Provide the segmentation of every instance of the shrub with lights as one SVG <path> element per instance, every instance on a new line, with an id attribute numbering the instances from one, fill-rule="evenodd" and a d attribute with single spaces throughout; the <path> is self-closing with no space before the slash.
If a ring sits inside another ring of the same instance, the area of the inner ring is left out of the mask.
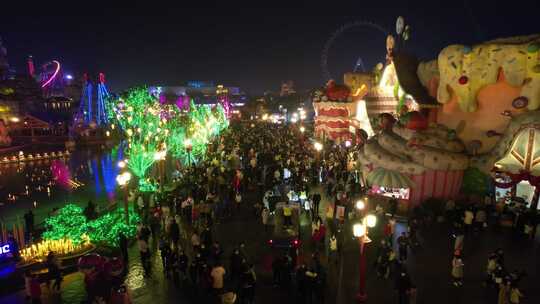
<path id="1" fill-rule="evenodd" d="M 140 222 L 139 217 L 131 207 L 129 210 L 129 225 L 126 224 L 124 218 L 124 208 L 118 208 L 109 213 L 101 216 L 94 220 L 88 221 L 84 215 L 81 207 L 73 204 L 69 204 L 58 210 L 56 214 L 46 219 L 46 230 L 42 236 L 44 240 L 71 240 L 75 246 L 84 242 L 97 243 L 103 243 L 113 246 L 118 246 L 118 238 L 121 232 L 128 237 L 133 237 L 136 233 L 136 224 Z"/>

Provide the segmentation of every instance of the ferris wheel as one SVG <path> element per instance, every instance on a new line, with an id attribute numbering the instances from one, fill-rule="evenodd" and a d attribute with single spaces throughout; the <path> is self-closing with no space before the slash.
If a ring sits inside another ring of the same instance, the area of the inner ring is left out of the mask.
<path id="1" fill-rule="evenodd" d="M 363 21 L 359 20 L 345 24 L 335 31 L 326 42 L 323 49 L 321 56 L 321 67 L 323 75 L 324 80 L 332 79 L 332 77 L 328 67 L 328 53 L 336 39 L 342 35 L 345 32 L 353 28 L 365 28 L 372 29 L 385 35 L 385 37 L 389 35 L 389 31 L 383 27 L 375 23 L 367 21 Z M 363 63 L 359 57 L 359 61 L 357 61 L 357 65 L 360 63 L 363 70 Z M 355 65 L 355 70 L 359 69 Z"/>

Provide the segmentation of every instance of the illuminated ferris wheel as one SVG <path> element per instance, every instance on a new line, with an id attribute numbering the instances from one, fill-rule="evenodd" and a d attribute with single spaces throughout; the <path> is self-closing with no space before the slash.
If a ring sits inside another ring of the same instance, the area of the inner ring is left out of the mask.
<path id="1" fill-rule="evenodd" d="M 323 75 L 324 81 L 332 79 L 332 77 L 328 67 L 328 55 L 329 51 L 337 38 L 347 31 L 354 28 L 365 28 L 372 29 L 381 33 L 385 35 L 386 38 L 390 32 L 378 24 L 367 21 L 355 21 L 350 23 L 345 24 L 335 31 L 326 42 L 323 49 L 321 56 L 321 67 Z M 361 65 L 362 71 L 364 68 L 363 63 L 359 57 L 359 59 L 355 67 L 356 71 Z"/>

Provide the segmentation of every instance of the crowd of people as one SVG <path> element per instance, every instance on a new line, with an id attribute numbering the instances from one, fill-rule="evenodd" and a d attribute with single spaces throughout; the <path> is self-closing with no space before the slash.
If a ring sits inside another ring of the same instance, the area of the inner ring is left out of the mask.
<path id="1" fill-rule="evenodd" d="M 308 139 L 297 129 L 269 124 L 232 125 L 214 144 L 210 145 L 205 160 L 179 169 L 175 174 L 176 190 L 149 198 L 141 196 L 137 198 L 139 211 L 142 215 L 143 221 L 138 230 L 137 239 L 142 264 L 149 276 L 151 266 L 150 259 L 151 237 L 159 240 L 158 248 L 165 274 L 180 286 L 186 287 L 201 301 L 225 302 L 234 299 L 240 303 L 253 303 L 257 284 L 257 276 L 253 263 L 255 258 L 249 256 L 243 243 L 221 245 L 215 236 L 215 225 L 237 215 L 240 209 L 249 208 L 249 214 L 259 219 L 268 230 L 270 216 L 276 205 L 267 199 L 259 201 L 269 190 L 278 201 L 289 201 L 291 193 L 309 193 L 311 187 L 319 182 L 321 178 L 328 181 L 326 189 L 327 195 L 332 196 L 339 192 L 352 192 L 352 177 L 341 172 L 346 171 L 346 154 L 317 157 Z M 288 289 L 292 286 L 297 286 L 297 295 L 302 303 L 321 302 L 325 272 L 316 249 L 310 263 L 297 264 L 297 247 L 276 252 L 272 261 L 273 281 L 276 286 Z M 314 223 L 318 223 L 314 229 L 314 237 L 320 244 L 325 244 L 324 225 L 319 215 L 320 193 L 311 198 L 303 198 L 309 203 L 307 208 Z M 257 198 L 254 202 L 243 202 L 244 197 Z M 291 225 L 287 221 L 288 213 L 284 209 L 285 225 Z"/>
<path id="2" fill-rule="evenodd" d="M 155 179 L 158 191 L 151 193 L 134 193 L 130 196 L 142 220 L 137 229 L 137 245 L 142 266 L 147 277 L 161 275 L 198 303 L 229 303 L 250 304 L 255 303 L 257 291 L 266 274 L 261 267 L 260 257 L 253 255 L 244 242 L 222 242 L 218 226 L 238 220 L 246 214 L 259 222 L 267 237 L 275 230 L 276 202 L 288 202 L 283 206 L 284 226 L 290 230 L 293 224 L 289 202 L 297 196 L 302 215 L 309 224 L 311 236 L 302 239 L 310 243 L 272 252 L 271 270 L 272 276 L 266 283 L 291 295 L 297 303 L 324 303 L 329 267 L 338 267 L 345 241 L 346 230 L 357 214 L 353 202 L 365 193 L 356 170 L 351 167 L 356 158 L 353 148 L 328 144 L 321 150 L 315 150 L 308 134 L 300 131 L 298 127 L 265 123 L 233 123 L 216 141 L 210 144 L 205 158 L 179 166 L 164 180 Z M 410 250 L 423 245 L 419 236 L 429 220 L 426 209 L 414 208 L 405 219 L 401 213 L 398 220 L 406 222 L 406 231 L 397 233 L 398 201 L 392 197 L 388 202 L 370 204 L 370 211 L 375 213 L 382 224 L 374 266 L 377 276 L 382 279 L 393 279 L 398 303 L 415 304 L 417 296 L 417 289 L 407 268 Z M 464 247 L 466 239 L 480 233 L 496 220 L 491 205 L 485 203 L 467 204 L 448 201 L 446 205 L 446 218 L 451 225 L 454 244 L 450 270 L 453 286 L 460 288 L 463 284 L 465 262 Z M 486 286 L 496 292 L 500 304 L 518 304 L 523 296 L 518 284 L 525 273 L 517 271 L 507 271 L 502 250 L 497 250 L 488 260 Z M 120 248 L 125 264 L 129 262 L 128 253 L 129 241 L 125 235 L 120 235 Z M 95 207 L 89 204 L 84 214 L 89 217 L 95 216 Z M 529 227 L 531 218 L 527 215 L 520 222 L 521 227 Z M 163 274 L 155 270 L 155 257 L 159 257 Z M 51 257 L 49 272 L 55 273 L 54 261 Z M 299 248 L 305 251 L 299 260 Z M 320 208 L 323 200 L 327 208 Z M 175 187 L 162 187 L 167 183 Z"/>

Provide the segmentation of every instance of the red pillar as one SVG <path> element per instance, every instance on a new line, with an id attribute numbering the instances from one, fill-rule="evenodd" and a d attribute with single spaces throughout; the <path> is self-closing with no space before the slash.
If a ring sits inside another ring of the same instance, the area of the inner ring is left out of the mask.
<path id="1" fill-rule="evenodd" d="M 360 250 L 360 261 L 359 286 L 359 290 L 357 296 L 357 300 L 359 303 L 363 303 L 367 300 L 366 285 L 366 263 L 365 244 L 364 240 L 365 236 L 361 238 L 359 238 Z"/>

